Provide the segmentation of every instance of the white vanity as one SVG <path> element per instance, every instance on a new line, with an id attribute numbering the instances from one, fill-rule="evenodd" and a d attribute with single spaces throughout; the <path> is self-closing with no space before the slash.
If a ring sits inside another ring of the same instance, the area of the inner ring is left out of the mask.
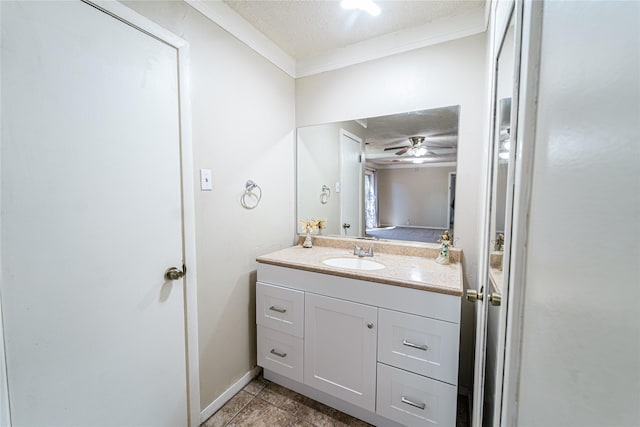
<path id="1" fill-rule="evenodd" d="M 367 259 L 383 264 L 385 268 L 374 270 L 349 269 L 327 266 L 323 260 L 352 257 L 354 243 L 364 244 L 350 239 L 314 238 L 314 248 L 308 249 L 297 246 L 259 257 L 256 308 L 258 335 L 258 365 L 264 368 L 265 378 L 376 425 L 455 426 L 456 417 L 460 308 L 462 291 L 462 271 L 459 251 L 453 251 L 451 265 L 438 265 L 434 260 L 437 250 L 420 245 L 374 242 L 375 256 Z"/>

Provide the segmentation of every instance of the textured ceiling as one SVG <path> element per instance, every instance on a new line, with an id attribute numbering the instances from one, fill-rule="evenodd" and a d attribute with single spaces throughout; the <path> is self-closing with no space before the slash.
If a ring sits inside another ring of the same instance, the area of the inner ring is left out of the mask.
<path id="1" fill-rule="evenodd" d="M 440 145 L 455 146 L 457 142 L 459 106 L 445 107 L 384 116 L 366 119 L 365 141 L 371 148 L 375 147 L 381 149 L 390 146 L 398 146 L 409 145 L 408 138 L 414 136 L 424 136 L 427 144 L 431 143 Z"/>
<path id="2" fill-rule="evenodd" d="M 376 0 L 381 9 L 380 15 L 374 17 L 363 11 L 347 11 L 342 9 L 338 0 L 223 0 L 226 4 L 232 8 L 247 21 L 264 34 L 283 50 L 296 59 L 305 58 L 324 53 L 379 36 L 427 24 L 431 21 L 456 15 L 478 8 L 484 8 L 484 0 L 459 1 L 455 0 L 437 1 L 433 0 Z"/>
<path id="3" fill-rule="evenodd" d="M 366 119 L 365 137 L 367 157 L 367 164 L 380 167 L 403 164 L 413 164 L 418 160 L 424 165 L 436 163 L 456 163 L 458 134 L 459 106 L 449 106 L 440 108 L 397 114 Z M 426 155 L 417 158 L 408 154 L 396 155 L 397 149 L 384 151 L 385 148 L 400 147 L 406 147 L 410 145 L 409 138 L 413 136 L 425 136 L 424 144 L 429 151 Z"/>

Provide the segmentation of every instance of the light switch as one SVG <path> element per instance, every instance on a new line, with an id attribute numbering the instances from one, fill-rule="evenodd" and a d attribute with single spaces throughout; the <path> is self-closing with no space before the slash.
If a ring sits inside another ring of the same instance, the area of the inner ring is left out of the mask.
<path id="1" fill-rule="evenodd" d="M 341 189 L 340 182 L 336 182 L 335 185 L 335 193 L 340 193 Z"/>
<path id="2" fill-rule="evenodd" d="M 203 191 L 208 191 L 212 190 L 212 171 L 209 169 L 201 169 L 200 171 L 201 189 Z"/>

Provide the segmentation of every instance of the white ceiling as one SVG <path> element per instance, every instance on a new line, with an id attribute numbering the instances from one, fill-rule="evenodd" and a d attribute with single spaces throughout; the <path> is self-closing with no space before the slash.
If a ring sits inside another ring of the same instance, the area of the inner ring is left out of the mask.
<path id="1" fill-rule="evenodd" d="M 381 9 L 380 15 L 374 17 L 363 11 L 342 9 L 338 0 L 273 1 L 239 0 L 222 0 L 230 7 L 287 53 L 297 60 L 315 56 L 370 39 L 424 25 L 440 19 L 455 16 L 473 10 L 483 10 L 485 1 L 481 0 L 447 0 L 443 1 L 421 0 L 381 0 L 375 1 Z"/>
<path id="2" fill-rule="evenodd" d="M 488 13 L 487 2 L 483 0 L 375 0 L 382 12 L 375 18 L 362 11 L 348 11 L 341 8 L 339 0 L 184 0 L 199 11 L 294 78 L 303 77 L 352 65 L 476 34 L 486 30 Z"/>
<path id="3" fill-rule="evenodd" d="M 416 161 L 420 161 L 420 165 L 425 166 L 436 164 L 455 164 L 457 157 L 459 109 L 457 105 L 426 110 L 410 112 L 365 119 L 360 122 L 367 126 L 363 131 L 366 144 L 366 153 L 367 164 L 375 167 L 398 166 L 410 164 L 416 168 Z M 420 136 L 425 136 L 424 146 L 430 151 L 425 155 L 417 158 L 408 154 L 398 155 L 399 147 L 405 147 L 410 146 L 409 137 Z"/>

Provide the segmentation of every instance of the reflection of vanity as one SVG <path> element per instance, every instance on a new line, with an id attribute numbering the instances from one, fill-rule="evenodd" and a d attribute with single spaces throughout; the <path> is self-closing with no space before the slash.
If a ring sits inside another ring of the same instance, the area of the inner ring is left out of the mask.
<path id="1" fill-rule="evenodd" d="M 489 274 L 489 281 L 492 288 L 490 291 L 493 295 L 493 293 L 501 294 L 502 290 L 503 282 L 503 251 L 494 251 L 490 253 Z"/>
<path id="2" fill-rule="evenodd" d="M 330 267 L 321 262 L 328 259 L 356 257 L 352 256 L 354 243 L 362 244 L 361 240 L 315 237 L 312 250 L 297 246 L 259 257 L 256 305 L 258 332 L 258 364 L 265 369 L 265 378 L 376 425 L 455 425 L 456 413 L 460 310 L 462 287 L 461 251 L 452 248 L 452 264 L 438 265 L 434 260 L 438 250 L 434 245 L 402 245 L 390 242 L 375 242 L 375 256 L 369 259 L 386 266 L 378 270 L 359 270 Z"/>

